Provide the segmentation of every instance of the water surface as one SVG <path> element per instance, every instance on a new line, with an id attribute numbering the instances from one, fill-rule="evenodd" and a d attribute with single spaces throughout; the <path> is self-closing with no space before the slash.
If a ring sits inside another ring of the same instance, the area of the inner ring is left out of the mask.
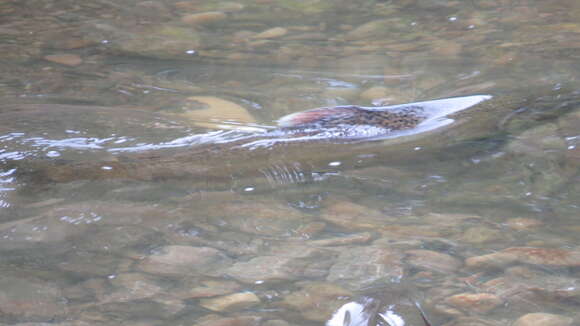
<path id="1" fill-rule="evenodd" d="M 352 325 L 363 323 L 387 325 L 425 325 L 421 312 L 434 325 L 540 325 L 544 317 L 562 325 L 578 325 L 580 246 L 578 239 L 580 108 L 579 66 L 580 48 L 580 7 L 576 1 L 356 1 L 139 1 L 71 1 L 7 1 L 0 13 L 0 324 L 44 323 L 58 325 Z M 493 109 L 465 118 L 469 125 L 448 125 L 443 133 L 415 134 L 411 142 L 400 138 L 351 142 L 281 142 L 264 136 L 283 115 L 317 107 L 340 105 L 382 106 L 483 94 L 493 96 Z"/>

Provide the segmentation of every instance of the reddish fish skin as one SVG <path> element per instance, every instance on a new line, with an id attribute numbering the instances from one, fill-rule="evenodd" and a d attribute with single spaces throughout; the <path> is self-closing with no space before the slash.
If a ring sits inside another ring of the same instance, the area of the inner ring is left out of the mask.
<path id="1" fill-rule="evenodd" d="M 420 107 L 415 107 L 411 106 L 403 109 L 393 110 L 370 109 L 357 106 L 337 106 L 339 107 L 321 108 L 295 113 L 285 116 L 278 120 L 278 126 L 285 128 L 300 128 L 314 126 L 323 128 L 328 127 L 334 127 L 342 125 L 352 125 L 350 126 L 364 125 L 384 128 L 390 130 L 400 130 L 413 128 L 426 118 Z"/>

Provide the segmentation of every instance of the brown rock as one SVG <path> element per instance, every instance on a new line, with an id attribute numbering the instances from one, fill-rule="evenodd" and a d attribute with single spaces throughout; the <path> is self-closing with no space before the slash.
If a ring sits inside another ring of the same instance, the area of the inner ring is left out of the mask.
<path id="1" fill-rule="evenodd" d="M 285 297 L 281 303 L 283 307 L 295 310 L 301 312 L 303 318 L 310 320 L 322 322 L 327 320 L 339 307 L 349 301 L 353 294 L 349 291 L 334 284 L 314 282 L 312 283 L 304 283 L 301 290 L 291 293 Z"/>
<path id="2" fill-rule="evenodd" d="M 230 227 L 233 227 L 247 233 L 271 236 L 291 236 L 296 232 L 307 222 L 309 222 L 308 216 L 297 210 L 283 203 L 275 201 L 253 201 L 235 201 L 222 203 L 215 213 L 220 221 L 226 221 Z"/>
<path id="3" fill-rule="evenodd" d="M 331 250 L 303 247 L 297 247 L 295 248 L 283 248 L 280 250 L 275 250 L 268 256 L 262 256 L 253 258 L 246 262 L 237 262 L 231 268 L 226 269 L 225 274 L 239 281 L 246 283 L 251 283 L 272 282 L 286 280 L 293 280 L 308 277 L 322 277 L 326 275 L 329 267 L 335 255 Z"/>
<path id="4" fill-rule="evenodd" d="M 254 131 L 257 128 L 251 128 L 245 125 L 257 122 L 248 111 L 243 107 L 233 102 L 223 99 L 211 96 L 194 96 L 186 99 L 182 108 L 184 112 L 179 114 L 180 117 L 187 119 L 197 126 L 218 129 L 230 129 Z"/>
<path id="5" fill-rule="evenodd" d="M 461 241 L 474 244 L 478 244 L 485 243 L 498 240 L 501 238 L 501 234 L 499 230 L 495 230 L 487 227 L 479 226 L 475 226 L 477 227 L 473 227 L 466 229 L 460 239 Z"/>
<path id="6" fill-rule="evenodd" d="M 385 20 L 376 20 L 362 24 L 346 34 L 346 39 L 351 40 L 357 40 L 364 39 L 377 36 L 386 33 L 388 30 L 389 22 Z"/>
<path id="7" fill-rule="evenodd" d="M 280 27 L 276 27 L 264 31 L 258 34 L 253 36 L 253 38 L 258 39 L 265 39 L 278 38 L 283 36 L 287 34 L 288 30 L 286 28 Z"/>
<path id="8" fill-rule="evenodd" d="M 452 57 L 456 56 L 460 54 L 462 50 L 462 45 L 459 43 L 455 41 L 443 40 L 438 40 L 433 43 L 433 48 L 432 50 L 434 54 L 448 57 Z"/>
<path id="9" fill-rule="evenodd" d="M 52 55 L 48 55 L 44 57 L 44 59 L 51 62 L 69 66 L 77 66 L 81 64 L 82 63 L 82 59 L 79 55 L 73 54 L 56 54 Z"/>
<path id="10" fill-rule="evenodd" d="M 517 261 L 517 257 L 514 255 L 501 252 L 496 253 L 468 258 L 464 261 L 466 266 L 472 268 L 502 268 L 507 266 Z"/>
<path id="11" fill-rule="evenodd" d="M 580 251 L 574 251 L 561 249 L 551 248 L 519 247 L 512 247 L 496 253 L 480 256 L 468 258 L 466 261 L 466 266 L 479 268 L 484 267 L 504 267 L 515 262 L 538 265 L 544 265 L 560 267 L 576 267 L 580 266 Z"/>
<path id="12" fill-rule="evenodd" d="M 542 225 L 543 224 L 540 220 L 529 218 L 510 218 L 512 219 L 508 219 L 505 223 L 506 226 L 512 229 L 520 231 L 533 229 L 538 227 Z"/>
<path id="13" fill-rule="evenodd" d="M 197 25 L 208 24 L 218 22 L 225 20 L 227 16 L 224 12 L 216 11 L 210 11 L 212 12 L 207 12 L 191 14 L 183 16 L 181 20 L 184 24 Z"/>
<path id="14" fill-rule="evenodd" d="M 558 315 L 546 313 L 530 313 L 523 316 L 516 320 L 513 326 L 567 326 L 572 325 L 573 319 L 569 317 Z"/>
<path id="15" fill-rule="evenodd" d="M 249 292 L 242 292 L 214 298 L 201 299 L 199 305 L 207 309 L 218 312 L 242 310 L 258 304 L 262 301 L 253 293 Z"/>
<path id="16" fill-rule="evenodd" d="M 449 273 L 455 271 L 461 267 L 462 262 L 452 256 L 434 251 L 428 250 L 409 250 L 405 252 L 407 256 L 405 260 L 407 264 L 419 269 L 439 272 L 444 273 Z"/>
<path id="17" fill-rule="evenodd" d="M 146 258 L 138 265 L 138 269 L 148 273 L 168 275 L 177 275 L 202 273 L 207 273 L 226 266 L 230 264 L 231 260 L 219 251 L 213 248 L 205 247 L 197 247 L 173 245 L 164 247 Z"/>
<path id="18" fill-rule="evenodd" d="M 389 89 L 385 87 L 379 86 L 375 86 L 370 88 L 369 88 L 360 94 L 360 98 L 366 100 L 371 101 L 373 100 L 387 97 Z"/>
<path id="19" fill-rule="evenodd" d="M 360 244 L 369 242 L 373 237 L 370 232 L 364 232 L 341 237 L 337 237 L 325 239 L 314 240 L 307 242 L 311 245 L 316 246 L 339 246 L 356 244 Z"/>
<path id="20" fill-rule="evenodd" d="M 80 222 L 79 216 L 65 216 L 67 215 L 56 216 L 50 212 L 43 216 L 27 218 L 8 222 L 0 224 L 0 248 L 4 250 L 19 249 L 26 248 L 69 240 L 84 234 L 88 227 L 84 220 Z"/>
<path id="21" fill-rule="evenodd" d="M 350 290 L 356 291 L 373 285 L 374 283 L 382 281 L 389 281 L 393 279 L 400 279 L 403 275 L 403 270 L 402 255 L 398 252 L 387 248 L 376 246 L 366 246 L 364 247 L 355 247 L 342 250 L 336 262 L 330 269 L 327 281 L 339 284 Z"/>
<path id="22" fill-rule="evenodd" d="M 139 273 L 123 273 L 125 274 L 120 274 L 111 280 L 112 285 L 117 289 L 114 292 L 106 296 L 102 301 L 107 302 L 119 302 L 143 299 L 151 297 L 162 291 L 163 289 L 153 277 Z"/>
<path id="23" fill-rule="evenodd" d="M 260 324 L 261 318 L 256 316 L 242 316 L 238 317 L 226 318 L 214 315 L 208 315 L 196 320 L 195 326 L 257 326 Z"/>
<path id="24" fill-rule="evenodd" d="M 21 276 L 12 276 L 3 274 L 0 278 L 0 311 L 3 317 L 8 316 L 16 317 L 20 320 L 40 321 L 44 321 L 48 322 L 63 315 L 67 312 L 67 306 L 59 288 L 50 282 L 43 281 L 39 279 L 32 279 Z"/>
<path id="25" fill-rule="evenodd" d="M 173 296 L 183 299 L 201 298 L 208 297 L 212 297 L 221 295 L 225 295 L 241 289 L 241 285 L 237 283 L 232 281 L 222 280 L 204 280 L 206 281 L 197 282 L 190 286 L 186 285 L 181 287 L 183 290 L 173 294 Z"/>
<path id="26" fill-rule="evenodd" d="M 326 206 L 323 210 L 321 214 L 322 219 L 348 229 L 360 229 L 375 230 L 384 226 L 385 222 L 385 217 L 381 212 L 347 201 L 336 200 Z"/>
<path id="27" fill-rule="evenodd" d="M 464 310 L 479 313 L 485 313 L 490 311 L 502 304 L 502 300 L 497 296 L 493 294 L 487 293 L 460 293 L 447 298 L 445 302 L 449 304 L 460 308 Z"/>

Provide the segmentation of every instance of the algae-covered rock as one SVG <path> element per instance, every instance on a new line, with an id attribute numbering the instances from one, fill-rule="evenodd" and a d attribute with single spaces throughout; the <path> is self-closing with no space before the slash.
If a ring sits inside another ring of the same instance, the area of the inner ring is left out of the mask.
<path id="1" fill-rule="evenodd" d="M 151 26 L 137 32 L 131 33 L 125 31 L 121 32 L 114 28 L 109 27 L 113 33 L 113 36 L 110 45 L 112 49 L 129 55 L 150 57 L 161 59 L 182 59 L 190 57 L 198 51 L 202 43 L 201 37 L 194 29 L 170 24 Z"/>
<path id="2" fill-rule="evenodd" d="M 300 312 L 304 319 L 322 322 L 327 320 L 339 307 L 349 301 L 353 293 L 335 284 L 319 282 L 305 282 L 300 284 L 301 289 L 286 295 L 280 304 L 282 307 L 292 309 Z"/>
<path id="3" fill-rule="evenodd" d="M 516 320 L 513 326 L 567 326 L 572 325 L 573 319 L 569 317 L 554 314 L 546 313 L 530 313 L 523 316 Z"/>
<path id="4" fill-rule="evenodd" d="M 378 246 L 367 246 L 363 247 L 354 247 L 342 250 L 336 262 L 330 269 L 327 281 L 338 284 L 352 291 L 357 291 L 368 287 L 378 283 L 386 283 L 398 280 L 403 276 L 403 269 L 402 254 L 394 250 Z"/>
<path id="5" fill-rule="evenodd" d="M 201 299 L 200 301 L 200 305 L 205 308 L 213 311 L 220 312 L 242 310 L 258 304 L 262 301 L 253 293 L 249 292 L 241 292 L 213 298 Z"/>

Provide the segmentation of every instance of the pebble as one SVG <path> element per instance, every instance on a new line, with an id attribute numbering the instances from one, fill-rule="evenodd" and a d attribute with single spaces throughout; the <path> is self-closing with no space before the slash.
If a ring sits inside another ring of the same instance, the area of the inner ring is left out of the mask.
<path id="1" fill-rule="evenodd" d="M 389 89 L 385 87 L 379 86 L 376 86 L 369 88 L 364 91 L 359 95 L 361 99 L 370 101 L 378 99 L 385 98 L 388 96 Z"/>
<path id="2" fill-rule="evenodd" d="M 290 325 L 287 321 L 279 319 L 271 319 L 273 320 L 269 320 L 263 323 L 262 326 L 290 326 Z"/>
<path id="3" fill-rule="evenodd" d="M 255 257 L 247 261 L 240 261 L 224 271 L 226 275 L 241 282 L 252 284 L 266 282 L 275 282 L 289 280 L 294 280 L 306 277 L 325 277 L 335 255 L 332 251 L 325 249 L 318 249 L 302 246 L 294 248 L 283 248 L 278 251 L 271 252 L 271 255 Z"/>
<path id="4" fill-rule="evenodd" d="M 514 322 L 513 326 L 567 326 L 572 325 L 573 319 L 569 317 L 554 314 L 544 313 L 530 313 L 521 317 Z"/>
<path id="5" fill-rule="evenodd" d="M 203 298 L 224 295 L 240 290 L 241 286 L 237 283 L 232 281 L 222 280 L 204 280 L 192 285 L 185 285 L 180 289 L 182 289 L 173 295 L 182 299 Z"/>
<path id="6" fill-rule="evenodd" d="M 3 270 L 3 275 L 0 275 L 0 311 L 3 319 L 14 316 L 21 320 L 32 320 L 42 322 L 49 322 L 63 315 L 67 312 L 67 305 L 59 287 L 49 281 L 28 278 L 23 275 L 7 275 Z"/>
<path id="7" fill-rule="evenodd" d="M 357 40 L 364 39 L 381 34 L 385 33 L 388 29 L 389 22 L 384 20 L 377 20 L 368 22 L 357 27 L 351 31 L 346 34 L 346 40 Z"/>
<path id="8" fill-rule="evenodd" d="M 340 246 L 354 244 L 359 244 L 366 243 L 372 240 L 373 236 L 370 232 L 363 232 L 342 237 L 338 237 L 309 241 L 309 244 L 315 246 Z"/>
<path id="9" fill-rule="evenodd" d="M 160 293 L 163 289 L 158 283 L 160 283 L 154 277 L 140 273 L 125 273 L 117 275 L 111 282 L 115 289 L 115 291 L 105 297 L 102 301 L 107 302 L 123 302 L 148 298 Z"/>
<path id="10" fill-rule="evenodd" d="M 452 305 L 462 309 L 468 311 L 479 313 L 486 313 L 500 306 L 503 302 L 499 297 L 493 294 L 489 293 L 460 293 L 447 298 L 445 302 Z"/>
<path id="11" fill-rule="evenodd" d="M 261 317 L 255 316 L 249 316 L 227 317 L 223 317 L 215 315 L 209 315 L 201 318 L 196 321 L 194 325 L 199 326 L 256 326 L 260 325 Z"/>
<path id="12" fill-rule="evenodd" d="M 460 241 L 473 244 L 478 244 L 487 243 L 492 241 L 496 241 L 501 239 L 501 233 L 497 230 L 482 226 L 477 226 L 466 229 L 460 238 Z"/>
<path id="13" fill-rule="evenodd" d="M 201 299 L 199 305 L 207 309 L 218 312 L 228 312 L 242 310 L 258 304 L 262 301 L 253 293 L 249 292 L 240 292 L 242 293 L 237 293 L 213 298 Z"/>
<path id="14" fill-rule="evenodd" d="M 292 235 L 302 226 L 309 221 L 307 216 L 298 210 L 288 206 L 281 202 L 275 201 L 261 201 L 253 200 L 251 201 L 232 201 L 224 203 L 208 214 L 216 215 L 219 223 L 227 222 L 230 227 L 233 227 L 247 233 L 271 236 L 288 236 Z"/>
<path id="15" fill-rule="evenodd" d="M 490 254 L 481 256 L 471 257 L 466 260 L 466 267 L 477 268 L 491 267 L 500 268 L 516 262 L 537 265 L 544 265 L 558 267 L 576 267 L 580 266 L 580 251 L 574 251 L 562 249 L 550 248 L 524 247 L 514 247 Z"/>
<path id="16" fill-rule="evenodd" d="M 283 36 L 287 34 L 288 30 L 286 28 L 280 27 L 276 27 L 274 28 L 268 29 L 264 31 L 253 36 L 254 39 L 267 39 L 278 38 Z"/>
<path id="17" fill-rule="evenodd" d="M 321 213 L 321 217 L 322 219 L 340 226 L 346 229 L 351 230 L 363 229 L 366 230 L 375 230 L 384 226 L 385 222 L 384 215 L 378 211 L 349 201 L 341 200 L 331 200 L 331 202 L 325 205 L 325 206 Z"/>
<path id="18" fill-rule="evenodd" d="M 212 11 L 208 12 L 198 13 L 186 15 L 181 18 L 181 21 L 186 24 L 193 25 L 198 25 L 209 24 L 219 22 L 224 20 L 228 17 L 224 12 L 216 11 Z"/>
<path id="19" fill-rule="evenodd" d="M 138 269 L 145 272 L 154 274 L 171 275 L 186 275 L 200 273 L 208 273 L 224 267 L 231 263 L 231 259 L 227 257 L 218 250 L 213 248 L 205 247 L 198 247 L 175 245 L 170 245 L 160 249 L 139 263 Z"/>
<path id="20" fill-rule="evenodd" d="M 345 289 L 334 284 L 319 282 L 313 282 L 311 283 L 303 283 L 300 290 L 291 293 L 285 297 L 280 304 L 282 307 L 299 311 L 304 319 L 321 322 L 325 321 L 341 306 L 350 300 L 353 293 Z"/>
<path id="21" fill-rule="evenodd" d="M 462 45 L 458 42 L 446 40 L 440 40 L 433 42 L 433 48 L 432 50 L 433 54 L 448 57 L 456 57 L 461 53 L 462 49 Z"/>
<path id="22" fill-rule="evenodd" d="M 44 59 L 51 62 L 60 64 L 68 66 L 76 66 L 80 65 L 83 61 L 81 57 L 79 55 L 73 54 L 55 54 L 53 55 L 48 55 L 44 57 Z"/>
<path id="23" fill-rule="evenodd" d="M 254 131 L 257 129 L 243 125 L 257 122 L 250 113 L 243 107 L 233 102 L 220 98 L 209 96 L 195 96 L 187 98 L 183 106 L 185 112 L 179 115 L 191 121 L 197 126 L 218 129 L 230 129 Z"/>
<path id="24" fill-rule="evenodd" d="M 447 254 L 429 250 L 409 250 L 405 252 L 407 256 L 405 260 L 407 264 L 419 269 L 444 273 L 450 273 L 459 269 L 462 265 L 461 261 Z"/>
<path id="25" fill-rule="evenodd" d="M 367 246 L 363 247 L 354 247 L 341 250 L 335 264 L 330 269 L 326 281 L 338 284 L 349 290 L 358 291 L 373 285 L 378 282 L 387 282 L 400 279 L 403 275 L 404 271 L 404 267 L 402 261 L 403 255 L 398 252 L 385 247 L 375 246 Z"/>
<path id="26" fill-rule="evenodd" d="M 542 225 L 543 225 L 542 221 L 536 219 L 528 218 L 510 218 L 512 219 L 508 219 L 505 223 L 506 226 L 512 229 L 519 231 L 534 229 Z"/>
<path id="27" fill-rule="evenodd" d="M 27 248 L 70 240 L 75 238 L 84 234 L 88 227 L 87 223 L 78 223 L 77 217 L 66 218 L 55 216 L 49 212 L 45 216 L 25 218 L 0 224 L 0 250 L 22 249 Z"/>

